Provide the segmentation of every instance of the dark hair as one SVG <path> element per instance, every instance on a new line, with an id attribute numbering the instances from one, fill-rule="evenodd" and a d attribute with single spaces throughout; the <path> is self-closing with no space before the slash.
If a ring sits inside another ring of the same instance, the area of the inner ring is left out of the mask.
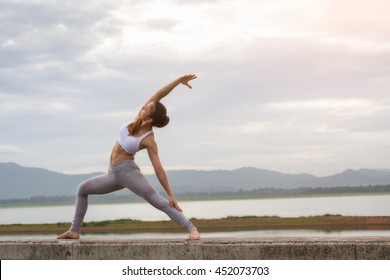
<path id="1" fill-rule="evenodd" d="M 154 110 L 151 114 L 151 119 L 152 117 L 153 121 L 152 125 L 160 128 L 166 126 L 169 122 L 170 118 L 166 115 L 167 111 L 166 108 L 162 103 L 158 102 L 153 102 L 155 106 Z M 133 135 L 137 133 L 142 124 L 142 120 L 140 116 L 137 116 L 137 117 L 134 122 L 133 122 L 128 125 L 128 129 L 129 135 Z"/>
<path id="2" fill-rule="evenodd" d="M 169 117 L 167 116 L 167 112 L 166 108 L 162 103 L 158 102 L 154 102 L 155 108 L 155 110 L 151 113 L 151 117 L 153 120 L 153 126 L 159 127 L 160 128 L 166 126 L 169 122 Z"/>

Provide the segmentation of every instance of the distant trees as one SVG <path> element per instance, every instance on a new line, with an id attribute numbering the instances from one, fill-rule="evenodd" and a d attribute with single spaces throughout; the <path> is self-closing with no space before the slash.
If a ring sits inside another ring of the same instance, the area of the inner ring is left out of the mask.
<path id="1" fill-rule="evenodd" d="M 368 194 L 390 194 L 390 185 L 370 185 L 368 186 L 357 186 L 353 187 L 349 186 L 331 187 L 318 187 L 314 188 L 310 187 L 304 187 L 291 189 L 271 188 L 262 188 L 248 191 L 240 189 L 235 192 L 210 192 L 188 193 L 176 193 L 175 196 L 180 199 L 198 200 L 209 199 L 207 200 L 218 199 L 256 198 L 288 197 L 299 196 L 312 196 L 335 195 L 348 195 L 359 194 L 363 195 Z M 36 205 L 61 204 L 74 203 L 76 197 L 72 196 L 36 196 L 28 198 L 0 200 L 0 206 L 27 205 L 31 204 Z M 127 195 L 121 195 L 113 194 L 101 196 L 91 196 L 89 201 L 99 203 L 112 203 L 127 202 L 142 201 L 142 199 L 131 193 Z"/>

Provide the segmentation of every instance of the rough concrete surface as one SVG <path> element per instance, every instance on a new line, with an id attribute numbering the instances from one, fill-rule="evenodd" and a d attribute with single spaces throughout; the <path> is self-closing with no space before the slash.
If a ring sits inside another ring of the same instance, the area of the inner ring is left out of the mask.
<path id="1" fill-rule="evenodd" d="M 97 259 L 116 260 L 170 260 L 174 259 L 187 260 L 197 259 L 202 260 L 259 260 L 263 259 L 274 260 L 390 260 L 390 237 L 364 237 L 354 238 L 349 238 L 224 238 L 205 238 L 199 241 L 187 241 L 175 239 L 140 239 L 136 240 L 124 239 L 91 239 L 69 240 L 35 239 L 28 240 L 24 239 L 16 239 L 0 240 L 0 259 L 63 260 L 93 260 Z"/>

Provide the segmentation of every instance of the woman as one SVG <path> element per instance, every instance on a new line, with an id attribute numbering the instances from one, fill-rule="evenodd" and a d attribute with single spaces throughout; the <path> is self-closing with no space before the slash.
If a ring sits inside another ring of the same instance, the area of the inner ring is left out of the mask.
<path id="1" fill-rule="evenodd" d="M 186 217 L 183 213 L 176 200 L 170 186 L 165 172 L 159 158 L 157 145 L 154 138 L 152 127 L 163 127 L 168 124 L 169 118 L 166 114 L 166 108 L 159 101 L 170 93 L 178 84 L 183 84 L 191 89 L 189 82 L 197 77 L 191 74 L 180 77 L 170 83 L 155 93 L 146 103 L 133 122 L 124 124 L 120 127 L 118 139 L 115 144 L 112 151 L 110 161 L 110 166 L 107 174 L 101 175 L 88 180 L 80 184 L 77 191 L 76 206 L 74 218 L 70 229 L 56 238 L 58 239 L 78 239 L 80 236 L 80 229 L 87 210 L 88 202 L 88 195 L 93 194 L 107 194 L 125 188 L 127 188 L 141 197 L 158 209 L 165 212 L 170 218 L 178 223 L 188 230 L 189 234 L 186 240 L 196 240 L 200 239 L 199 233 L 197 229 Z M 159 181 L 165 190 L 168 196 L 168 200 L 164 199 L 147 181 L 134 160 L 135 153 L 142 149 L 146 149 L 157 177 Z"/>

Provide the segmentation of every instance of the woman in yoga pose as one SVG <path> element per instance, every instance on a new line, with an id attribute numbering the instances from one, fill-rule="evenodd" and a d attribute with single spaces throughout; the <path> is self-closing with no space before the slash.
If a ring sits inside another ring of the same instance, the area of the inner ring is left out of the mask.
<path id="1" fill-rule="evenodd" d="M 109 168 L 107 173 L 90 179 L 80 184 L 77 190 L 76 204 L 74 218 L 70 229 L 56 238 L 59 239 L 79 239 L 81 226 L 88 207 L 88 195 L 93 194 L 107 194 L 121 189 L 126 188 L 143 198 L 156 208 L 166 213 L 170 218 L 178 223 L 188 230 L 189 234 L 186 240 L 196 240 L 200 239 L 199 233 L 197 229 L 188 219 L 183 213 L 176 200 L 170 186 L 165 172 L 159 158 L 157 145 L 153 133 L 153 127 L 163 127 L 167 125 L 169 121 L 165 107 L 159 101 L 169 94 L 178 84 L 183 84 L 191 89 L 190 81 L 196 78 L 196 75 L 183 75 L 176 79 L 156 92 L 145 104 L 133 122 L 123 124 L 119 130 L 119 136 L 113 148 L 111 155 Z M 157 177 L 167 194 L 168 200 L 162 197 L 150 184 L 145 178 L 134 160 L 135 153 L 142 149 L 146 149 Z"/>

